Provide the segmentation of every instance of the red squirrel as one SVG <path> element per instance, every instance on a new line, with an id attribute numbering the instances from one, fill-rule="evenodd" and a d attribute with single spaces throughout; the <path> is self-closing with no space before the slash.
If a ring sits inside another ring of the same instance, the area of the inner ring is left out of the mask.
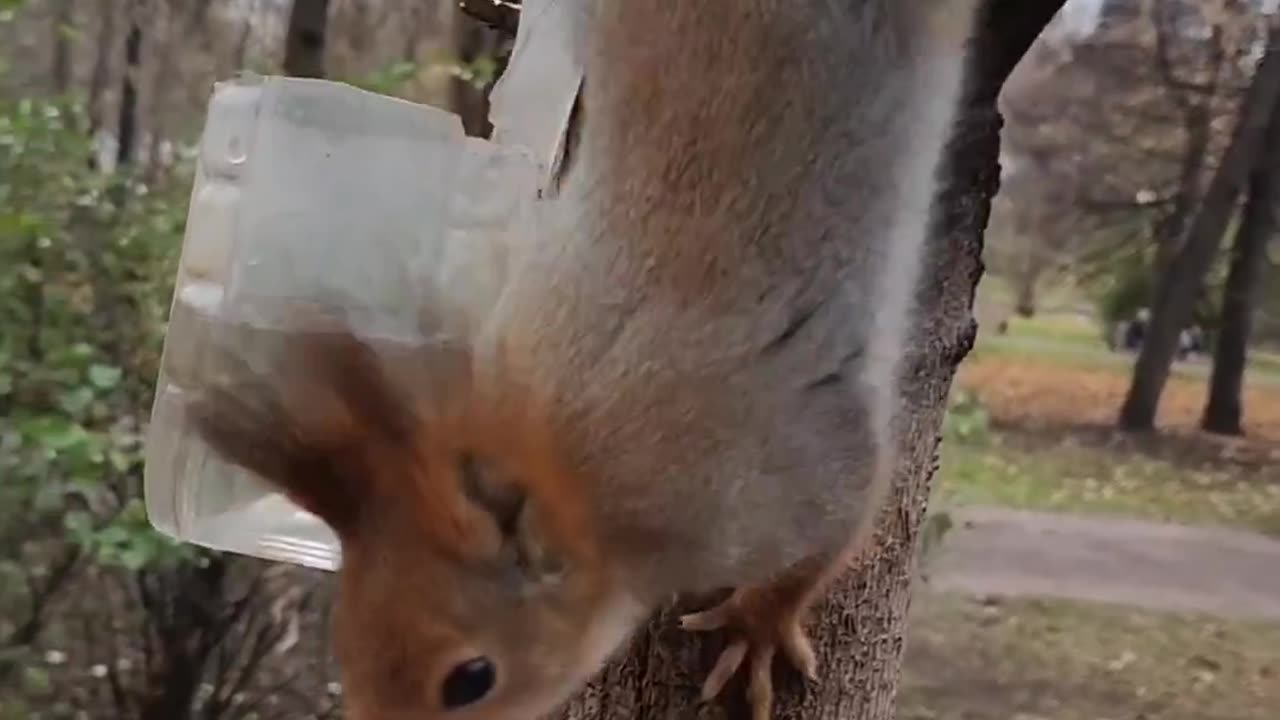
<path id="1" fill-rule="evenodd" d="M 812 678 L 819 671 L 802 623 L 808 609 L 871 533 L 891 480 L 901 355 L 915 324 L 913 305 L 940 157 L 956 110 L 977 0 L 574 0 L 584 79 L 555 190 L 539 202 L 538 236 L 524 247 L 486 324 L 444 346 L 422 351 L 405 384 L 372 345 L 342 325 L 290 337 L 289 373 L 271 376 L 242 368 L 202 390 L 189 409 L 200 434 L 215 451 L 261 476 L 336 530 L 343 552 L 335 630 L 348 713 L 355 720 L 529 720 L 551 712 L 583 685 L 654 611 L 675 595 L 735 587 L 725 603 L 681 619 L 688 630 L 726 630 L 731 640 L 702 688 L 708 699 L 746 662 L 754 719 L 772 716 L 771 662 L 778 652 Z"/>

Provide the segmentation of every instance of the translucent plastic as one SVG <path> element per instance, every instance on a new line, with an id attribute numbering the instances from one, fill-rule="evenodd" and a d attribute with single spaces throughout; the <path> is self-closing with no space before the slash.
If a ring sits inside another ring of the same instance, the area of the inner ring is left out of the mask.
<path id="1" fill-rule="evenodd" d="M 270 490 L 255 476 L 224 462 L 194 435 L 184 415 L 191 389 L 217 368 L 212 346 L 230 346 L 254 364 L 271 360 L 273 331 L 295 329 L 291 306 L 342 298 L 361 333 L 410 345 L 424 342 L 417 316 L 423 302 L 448 302 L 482 316 L 502 284 L 509 247 L 523 238 L 536 188 L 537 164 L 524 152 L 465 136 L 459 118 L 439 110 L 320 80 L 248 77 L 216 85 L 208 111 L 147 442 L 144 497 L 152 525 L 177 539 L 216 549 L 333 570 L 341 560 L 337 540 L 323 523 Z"/>

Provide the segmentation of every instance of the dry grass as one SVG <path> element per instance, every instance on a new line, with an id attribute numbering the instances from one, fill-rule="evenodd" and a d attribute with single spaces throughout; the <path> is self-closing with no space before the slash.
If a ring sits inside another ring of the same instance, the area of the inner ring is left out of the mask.
<path id="1" fill-rule="evenodd" d="M 1103 367 L 1068 362 L 1038 361 L 995 354 L 974 357 L 962 366 L 957 379 L 958 385 L 976 392 L 997 423 L 1034 430 L 1083 427 L 1104 428 L 1113 424 L 1128 387 L 1129 375 Z M 1202 379 L 1177 375 L 1171 377 L 1161 401 L 1157 423 L 1167 434 L 1198 448 L 1200 452 L 1257 463 L 1280 462 L 1280 386 L 1264 383 L 1247 383 L 1244 396 L 1246 438 L 1226 439 L 1199 432 L 1197 428 L 1206 397 L 1206 386 Z"/>

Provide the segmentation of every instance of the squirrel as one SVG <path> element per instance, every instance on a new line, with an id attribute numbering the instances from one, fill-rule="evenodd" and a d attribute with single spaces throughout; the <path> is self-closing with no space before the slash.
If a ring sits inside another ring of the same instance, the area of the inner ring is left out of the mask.
<path id="1" fill-rule="evenodd" d="M 343 547 L 334 631 L 348 715 L 356 720 L 537 718 L 553 711 L 586 683 L 653 613 L 675 596 L 733 588 L 724 602 L 679 620 L 690 631 L 725 630 L 732 638 L 705 680 L 701 694 L 708 700 L 746 663 L 753 718 L 767 720 L 772 711 L 771 663 L 778 652 L 812 679 L 819 668 L 802 624 L 810 607 L 871 537 L 894 471 L 901 357 L 916 326 L 914 304 L 941 159 L 957 108 L 978 0 L 583 0 L 574 21 L 585 74 L 554 191 L 539 202 L 539 242 L 527 243 L 483 328 L 407 355 L 398 375 L 386 351 L 340 322 L 289 337 L 288 372 L 270 375 L 241 364 L 199 390 L 188 411 L 201 438 L 225 459 L 255 473 L 333 528 Z"/>

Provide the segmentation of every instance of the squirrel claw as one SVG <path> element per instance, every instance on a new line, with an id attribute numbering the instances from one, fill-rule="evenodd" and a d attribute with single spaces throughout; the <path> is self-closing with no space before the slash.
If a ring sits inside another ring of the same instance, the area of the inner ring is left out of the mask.
<path id="1" fill-rule="evenodd" d="M 798 609 L 779 604 L 765 592 L 750 590 L 739 590 L 723 603 L 708 610 L 681 616 L 680 621 L 681 628 L 693 632 L 705 632 L 725 629 L 736 636 L 722 652 L 702 686 L 702 700 L 715 698 L 746 660 L 749 664 L 750 676 L 748 691 L 753 720 L 769 720 L 772 716 L 773 690 L 771 672 L 773 659 L 778 649 L 808 679 L 815 680 L 817 676 L 817 660 L 810 641 L 800 624 Z"/>

